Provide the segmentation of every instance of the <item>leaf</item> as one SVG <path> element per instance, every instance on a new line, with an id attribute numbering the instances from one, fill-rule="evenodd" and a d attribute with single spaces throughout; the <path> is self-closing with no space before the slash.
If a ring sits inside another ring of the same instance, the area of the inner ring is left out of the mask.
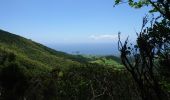
<path id="1" fill-rule="evenodd" d="M 122 0 L 115 0 L 115 5 L 119 4 L 121 1 Z"/>
<path id="2" fill-rule="evenodd" d="M 153 8 L 153 9 L 149 11 L 149 13 L 153 13 L 159 11 L 155 8 Z"/>

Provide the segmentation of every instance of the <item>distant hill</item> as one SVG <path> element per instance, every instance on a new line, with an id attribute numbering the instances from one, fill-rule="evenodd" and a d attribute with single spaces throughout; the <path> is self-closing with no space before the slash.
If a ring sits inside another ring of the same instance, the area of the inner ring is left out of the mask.
<path id="1" fill-rule="evenodd" d="M 54 50 L 45 46 L 35 42 L 31 40 L 11 33 L 3 30 L 0 30 L 0 49 L 1 53 L 2 51 L 14 53 L 17 57 L 17 60 L 23 65 L 28 67 L 29 66 L 30 68 L 34 66 L 35 68 L 44 69 L 44 68 L 48 70 L 52 69 L 57 67 L 66 68 L 69 66 L 76 64 L 80 65 L 88 62 L 93 61 L 93 59 L 79 55 L 73 55 L 69 54 L 59 51 Z M 115 57 L 115 61 L 119 61 L 117 57 Z M 111 58 L 110 56 L 109 59 Z M 114 60 L 114 56 L 113 59 Z"/>

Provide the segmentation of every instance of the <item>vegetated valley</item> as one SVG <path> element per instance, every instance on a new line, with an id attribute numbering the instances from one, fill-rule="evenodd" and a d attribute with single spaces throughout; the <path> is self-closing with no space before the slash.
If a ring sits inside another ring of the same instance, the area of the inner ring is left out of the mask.
<path id="1" fill-rule="evenodd" d="M 110 56 L 94 56 L 76 55 L 72 55 L 62 52 L 54 50 L 35 42 L 17 35 L 1 30 L 0 31 L 0 95 L 0 100 L 101 100 L 105 99 L 110 100 L 135 100 L 140 99 L 137 89 L 131 77 L 126 70 L 125 70 L 118 57 Z"/>
<path id="2" fill-rule="evenodd" d="M 140 90 L 129 72 L 125 68 L 118 57 L 112 56 L 100 56 L 78 55 L 73 55 L 51 49 L 45 46 L 25 38 L 2 30 L 0 30 L 0 100 L 105 100 L 142 100 L 139 90 Z M 166 91 L 169 91 L 170 86 L 167 82 L 168 78 L 166 77 L 161 79 L 162 88 Z"/>

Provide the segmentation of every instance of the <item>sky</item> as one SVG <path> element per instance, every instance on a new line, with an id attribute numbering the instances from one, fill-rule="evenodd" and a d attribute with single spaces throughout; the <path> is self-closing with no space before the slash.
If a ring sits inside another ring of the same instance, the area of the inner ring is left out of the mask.
<path id="1" fill-rule="evenodd" d="M 142 21 L 143 16 L 148 13 L 148 8 L 134 9 L 130 8 L 127 4 L 123 4 L 115 7 L 113 7 L 114 3 L 114 0 L 0 0 L 0 29 L 4 30 L 20 35 L 37 42 L 45 44 L 64 43 L 98 43 L 117 42 L 117 36 L 118 32 L 121 32 L 122 40 L 129 35 L 131 40 L 135 40 L 136 34 L 141 27 Z"/>

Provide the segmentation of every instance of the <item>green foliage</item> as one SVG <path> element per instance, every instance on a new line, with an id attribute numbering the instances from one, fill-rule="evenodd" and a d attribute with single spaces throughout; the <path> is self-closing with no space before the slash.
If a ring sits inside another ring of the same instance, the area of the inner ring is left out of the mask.
<path id="1" fill-rule="evenodd" d="M 28 78 L 26 74 L 25 73 L 25 69 L 21 68 L 17 62 L 15 62 L 15 55 L 12 53 L 8 53 L 10 54 L 4 54 L 4 56 L 1 55 L 1 58 L 6 58 L 6 60 L 2 60 L 3 64 L 0 65 L 3 67 L 0 67 L 0 78 L 1 98 L 5 100 L 17 100 L 22 98 L 23 99 L 24 94 L 28 85 Z"/>
<path id="2" fill-rule="evenodd" d="M 36 43 L 32 41 L 21 37 L 16 35 L 12 34 L 11 33 L 0 30 L 0 48 L 8 49 L 7 50 L 7 51 L 15 53 L 18 56 L 23 58 L 28 59 L 44 64 L 44 65 L 52 67 L 67 66 L 67 64 L 79 63 L 77 62 L 79 61 L 75 61 L 78 59 L 77 56 L 70 55 L 62 52 L 56 51 L 52 49 L 46 47 L 40 44 Z"/>
<path id="3" fill-rule="evenodd" d="M 94 99 L 101 100 L 105 99 L 112 100 L 110 99 L 119 100 L 131 100 L 139 99 L 137 94 L 135 94 L 136 92 L 133 82 L 130 76 L 129 77 L 125 76 L 129 74 L 128 73 L 121 71 L 115 71 L 114 69 L 105 67 L 104 66 L 100 66 L 97 64 L 87 64 L 89 65 L 77 66 L 73 66 L 71 67 L 67 70 L 63 72 L 63 76 L 59 77 L 58 78 L 57 84 L 58 92 L 57 96 L 59 100 L 65 99 L 70 100 L 87 100 Z M 129 83 L 128 85 L 126 84 Z M 128 94 L 128 98 L 127 96 Z"/>
<path id="4" fill-rule="evenodd" d="M 90 61 L 90 63 L 95 63 L 101 65 L 106 66 L 117 69 L 124 69 L 124 66 L 114 60 L 112 59 L 114 58 L 106 57 L 100 57 L 94 60 Z"/>
<path id="5" fill-rule="evenodd" d="M 132 7 L 136 8 L 140 8 L 144 6 L 147 6 L 151 3 L 147 0 L 115 0 L 115 5 L 117 5 L 121 3 L 126 3 L 126 2 Z"/>
<path id="6" fill-rule="evenodd" d="M 113 0 L 115 1 L 115 5 L 118 5 L 122 3 L 128 3 L 129 5 L 130 6 L 134 8 L 141 8 L 145 6 L 149 6 L 152 8 L 148 11 L 151 13 L 157 12 L 161 14 L 160 15 L 164 17 L 166 19 L 170 20 L 170 1 L 168 0 Z"/>
<path id="7" fill-rule="evenodd" d="M 168 0 L 115 0 L 115 5 L 121 4 L 123 2 L 128 3 L 130 7 L 136 8 L 140 8 L 146 6 L 150 6 L 151 8 L 150 13 L 157 12 L 160 14 L 157 18 L 152 18 L 150 26 L 147 26 L 148 18 L 144 17 L 143 23 L 141 31 L 137 34 L 138 36 L 136 45 L 134 47 L 130 46 L 128 46 L 128 39 L 126 40 L 124 44 L 123 45 L 121 41 L 119 36 L 119 44 L 121 55 L 122 62 L 126 68 L 131 74 L 138 85 L 140 89 L 142 98 L 144 100 L 156 99 L 161 100 L 169 100 L 168 94 L 166 90 L 167 89 L 169 89 L 169 82 L 168 84 L 169 79 L 167 76 L 169 77 L 170 55 L 170 25 L 170 1 Z M 161 87 L 162 85 L 166 87 L 166 89 Z M 155 92 L 155 95 L 152 94 Z"/>
<path id="8" fill-rule="evenodd" d="M 0 31 L 0 95 L 0 100 L 52 100 L 87 100 L 91 99 L 100 100 L 106 99 L 111 100 L 111 99 L 118 100 L 136 100 L 140 98 L 135 85 L 130 75 L 126 71 L 122 69 L 122 65 L 115 61 L 120 61 L 119 59 L 113 56 L 99 57 L 85 57 L 81 55 L 71 55 L 51 49 L 27 39 L 21 37 L 4 31 Z M 121 70 L 114 70 L 119 69 Z"/>

